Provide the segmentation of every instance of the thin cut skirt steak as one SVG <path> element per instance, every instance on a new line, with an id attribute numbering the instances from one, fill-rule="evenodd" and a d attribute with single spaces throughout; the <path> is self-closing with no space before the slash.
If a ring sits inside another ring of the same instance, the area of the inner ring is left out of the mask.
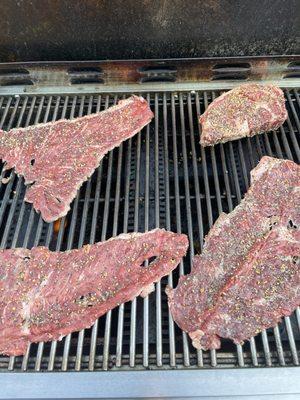
<path id="1" fill-rule="evenodd" d="M 211 349 L 220 347 L 220 337 L 232 339 L 236 344 L 241 343 L 247 338 L 254 336 L 264 329 L 274 326 L 281 320 L 282 316 L 288 316 L 300 303 L 300 230 L 294 230 L 283 226 L 270 231 L 263 240 L 258 240 L 249 252 L 247 257 L 236 274 L 230 279 L 220 293 L 213 311 L 208 319 L 201 327 L 201 331 L 197 331 L 192 335 L 196 347 Z"/>
<path id="2" fill-rule="evenodd" d="M 273 85 L 244 84 L 229 91 L 216 98 L 199 118 L 202 128 L 200 143 L 203 146 L 207 146 L 214 145 L 220 142 L 225 142 L 277 129 L 287 118 L 284 95 L 281 89 Z"/>
<path id="3" fill-rule="evenodd" d="M 119 145 L 125 140 L 133 136 L 152 120 L 153 114 L 146 100 L 140 97 L 133 96 L 104 111 L 72 120 L 61 120 L 29 127 L 14 129 L 8 132 L 0 131 L 0 158 L 6 162 L 5 169 L 15 168 L 17 174 L 24 176 L 26 184 L 31 186 L 27 188 L 25 200 L 32 203 L 35 210 L 40 211 L 43 219 L 47 222 L 54 221 L 67 214 L 70 208 L 70 204 L 76 195 L 77 191 L 84 181 L 90 177 L 106 153 Z"/>
<path id="4" fill-rule="evenodd" d="M 263 157 L 259 164 L 251 173 L 252 184 L 244 199 L 229 215 L 221 214 L 207 236 L 202 255 L 194 257 L 192 273 L 180 278 L 177 289 L 167 289 L 169 305 L 173 318 L 182 329 L 189 333 L 196 348 L 217 348 L 221 344 L 217 336 L 230 337 L 237 342 L 241 342 L 264 328 L 272 326 L 281 316 L 289 314 L 295 309 L 295 303 L 288 300 L 291 292 L 298 293 L 294 296 L 296 303 L 300 304 L 299 267 L 300 245 L 299 237 L 300 221 L 300 166 L 290 161 L 267 157 Z M 278 292 L 273 293 L 277 298 L 264 296 L 258 292 L 258 285 L 253 276 L 256 266 L 258 273 L 271 282 L 277 273 L 279 280 L 286 279 L 288 284 L 278 282 Z M 260 301 L 260 311 L 255 307 L 256 323 L 246 330 L 247 318 L 251 316 L 247 308 L 243 308 L 234 296 L 238 296 L 241 302 L 250 295 Z M 240 313 L 233 313 L 231 306 L 234 302 Z M 221 320 L 229 323 L 217 329 L 215 328 Z M 269 309 L 279 309 L 272 318 L 269 313 Z M 250 284 L 247 288 L 242 282 L 246 281 Z M 231 290 L 233 283 L 239 286 Z M 283 311 L 283 301 L 287 308 Z M 279 270 L 284 266 L 284 271 Z"/>
<path id="5" fill-rule="evenodd" d="M 69 333 L 90 327 L 96 319 L 120 304 L 132 300 L 138 295 L 145 296 L 154 289 L 153 284 L 176 268 L 181 259 L 185 255 L 188 245 L 187 235 L 165 231 L 161 228 L 145 233 L 122 234 L 105 242 L 85 246 L 81 249 L 62 252 L 52 252 L 44 247 L 38 247 L 28 250 L 23 248 L 0 250 L 0 354 L 19 355 L 24 354 L 30 342 L 58 340 Z M 146 268 L 143 264 L 144 260 L 156 257 Z"/>

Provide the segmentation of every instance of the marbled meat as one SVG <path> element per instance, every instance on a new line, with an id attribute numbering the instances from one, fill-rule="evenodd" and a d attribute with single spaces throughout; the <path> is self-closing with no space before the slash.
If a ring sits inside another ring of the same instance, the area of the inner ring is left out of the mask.
<path id="1" fill-rule="evenodd" d="M 273 85 L 244 84 L 221 95 L 212 102 L 204 113 L 200 116 L 199 121 L 202 127 L 200 142 L 201 146 L 210 146 L 222 142 L 222 143 L 257 134 L 277 129 L 287 118 L 284 95 L 281 89 Z"/>
<path id="2" fill-rule="evenodd" d="M 43 219 L 47 222 L 54 221 L 67 214 L 70 208 L 70 204 L 76 195 L 77 191 L 84 181 L 90 177 L 106 153 L 119 145 L 125 140 L 133 136 L 152 120 L 153 114 L 146 100 L 140 97 L 133 96 L 125 100 L 122 100 L 116 105 L 104 111 L 72 120 L 63 120 L 22 128 L 13 129 L 8 132 L 0 131 L 0 158 L 6 162 L 5 169 L 15 168 L 17 174 L 24 176 L 26 184 L 31 186 L 26 189 L 25 201 L 32 203 L 35 210 L 40 211 Z"/>
<path id="3" fill-rule="evenodd" d="M 290 161 L 267 157 L 263 157 L 259 164 L 251 173 L 251 186 L 241 203 L 229 215 L 221 214 L 207 236 L 202 254 L 194 257 L 192 270 L 190 274 L 181 278 L 176 289 L 167 288 L 170 309 L 174 319 L 183 330 L 189 333 L 196 348 L 218 348 L 220 344 L 218 336 L 230 337 L 239 343 L 265 328 L 270 327 L 282 316 L 291 313 L 295 307 L 293 302 L 289 302 L 289 294 L 284 283 L 278 286 L 278 292 L 274 292 L 275 299 L 266 297 L 261 300 L 261 309 L 255 308 L 257 323 L 246 328 L 247 309 L 243 309 L 242 305 L 234 300 L 234 293 L 228 289 L 236 282 L 249 282 L 248 290 L 255 299 L 257 286 L 253 278 L 253 271 L 263 269 L 271 281 L 273 272 L 278 274 L 282 265 L 291 291 L 298 292 L 298 298 L 294 301 L 299 302 L 299 272 L 295 275 L 299 261 L 300 250 L 299 234 L 300 224 L 300 166 Z M 224 308 L 236 303 L 239 310 L 239 319 L 235 320 L 236 314 L 219 311 L 224 301 Z M 212 333 L 211 328 L 216 326 L 218 320 L 227 320 L 229 324 Z M 239 288 L 234 290 L 242 298 L 249 295 L 242 285 L 238 283 Z M 274 304 L 274 319 L 268 314 Z M 273 252 L 273 262 L 269 256 L 270 248 Z M 282 313 L 283 305 L 283 301 L 287 308 Z M 271 242 L 276 241 L 276 246 Z M 266 287 L 262 285 L 262 290 Z"/>
<path id="4" fill-rule="evenodd" d="M 59 340 L 69 333 L 90 327 L 96 319 L 120 304 L 132 300 L 138 295 L 145 296 L 155 289 L 153 284 L 172 271 L 178 264 L 186 252 L 188 245 L 188 236 L 159 229 L 145 233 L 122 234 L 105 242 L 85 246 L 81 249 L 62 252 L 52 252 L 44 247 L 36 247 L 30 250 L 22 248 L 0 250 L 0 354 L 19 355 L 24 354 L 29 343 L 42 341 Z M 152 260 L 148 267 L 144 267 L 144 260 Z"/>

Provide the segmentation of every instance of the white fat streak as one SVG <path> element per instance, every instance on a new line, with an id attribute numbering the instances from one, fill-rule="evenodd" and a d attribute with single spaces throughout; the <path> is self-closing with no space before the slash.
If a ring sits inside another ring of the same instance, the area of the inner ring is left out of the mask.
<path id="1" fill-rule="evenodd" d="M 119 239 L 126 240 L 133 238 L 135 238 L 139 237 L 143 235 L 149 235 L 153 234 L 158 231 L 166 231 L 163 229 L 157 228 L 155 229 L 154 229 L 145 233 L 136 232 L 130 233 L 123 233 L 119 235 L 116 237 L 109 239 L 108 241 Z"/>
<path id="2" fill-rule="evenodd" d="M 256 305 L 261 306 L 265 306 L 267 302 L 267 300 L 266 299 L 262 297 L 263 298 L 261 298 L 254 300 L 253 299 L 253 304 Z"/>
<path id="3" fill-rule="evenodd" d="M 22 333 L 26 335 L 26 334 L 30 334 L 29 324 L 30 318 L 30 302 L 28 303 L 26 302 L 22 302 L 22 313 L 21 313 L 24 320 L 24 322 L 22 326 Z"/>
<path id="4" fill-rule="evenodd" d="M 141 298 L 142 297 L 145 297 L 151 293 L 155 290 L 155 286 L 154 283 L 153 283 L 148 286 L 144 287 L 140 293 Z"/>
<path id="5" fill-rule="evenodd" d="M 248 136 L 250 131 L 250 130 L 247 119 L 238 119 L 236 122 L 236 128 L 238 132 L 239 136 Z"/>
<path id="6" fill-rule="evenodd" d="M 229 323 L 232 319 L 230 315 L 226 313 L 225 313 L 221 315 L 222 320 L 226 323 Z"/>
<path id="7" fill-rule="evenodd" d="M 38 288 L 35 288 L 31 290 L 28 294 L 28 301 L 26 302 L 27 301 L 22 302 L 22 309 L 21 314 L 24 321 L 22 329 L 23 334 L 30 334 L 30 326 L 31 310 L 32 306 L 37 298 L 40 297 L 40 292 L 43 287 L 46 286 L 50 278 L 53 273 L 53 271 L 51 271 L 45 280 L 43 280 Z"/>

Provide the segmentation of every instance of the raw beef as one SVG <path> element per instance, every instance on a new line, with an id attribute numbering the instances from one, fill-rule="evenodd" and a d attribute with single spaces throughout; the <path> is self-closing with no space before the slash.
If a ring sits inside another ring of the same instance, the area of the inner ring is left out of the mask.
<path id="1" fill-rule="evenodd" d="M 201 326 L 201 332 L 194 333 L 194 345 L 200 348 L 211 349 L 220 347 L 220 338 L 230 338 L 237 344 L 257 334 L 262 330 L 273 326 L 280 321 L 282 316 L 288 316 L 300 303 L 300 229 L 296 230 L 280 227 L 269 232 L 264 239 L 257 241 L 250 251 L 236 274 L 227 283 L 219 295 L 212 313 L 206 323 Z"/>
<path id="2" fill-rule="evenodd" d="M 207 237 L 202 254 L 195 257 L 191 274 L 181 277 L 176 289 L 167 289 L 170 309 L 174 319 L 181 328 L 191 335 L 194 345 L 198 347 L 204 328 L 214 312 L 214 308 L 222 290 L 239 271 L 252 248 L 269 234 L 270 229 L 284 227 L 300 229 L 300 166 L 290 161 L 277 159 L 269 157 L 263 157 L 259 164 L 251 173 L 252 184 L 243 201 L 228 215 L 222 214 L 211 229 Z"/>
<path id="3" fill-rule="evenodd" d="M 153 115 L 147 102 L 141 97 L 133 96 L 102 112 L 71 120 L 64 120 L 23 128 L 14 129 L 8 132 L 0 132 L 0 158 L 6 162 L 5 169 L 15 168 L 17 174 L 24 176 L 26 184 L 30 185 L 26 193 L 25 200 L 33 204 L 35 210 L 40 211 L 43 218 L 46 222 L 51 222 L 67 214 L 70 208 L 70 204 L 76 195 L 78 188 L 90 177 L 104 155 L 125 140 L 133 136 L 152 120 Z"/>
<path id="4" fill-rule="evenodd" d="M 166 231 L 162 229 L 157 229 L 147 233 L 122 234 L 105 242 L 85 246 L 81 249 L 62 252 L 52 252 L 44 247 L 38 247 L 28 250 L 23 248 L 0 250 L 0 353 L 10 355 L 19 355 L 24 354 L 29 343 L 43 341 L 58 340 L 69 333 L 90 327 L 96 319 L 121 303 L 129 301 L 139 295 L 145 296 L 154 289 L 153 284 L 172 271 L 186 253 L 188 242 L 186 235 Z M 144 261 L 156 257 L 147 267 L 142 266 Z"/>
<path id="5" fill-rule="evenodd" d="M 260 133 L 277 129 L 287 118 L 284 95 L 281 89 L 272 85 L 244 84 L 223 94 L 212 102 L 204 113 L 200 116 L 199 120 L 202 126 L 202 131 L 200 141 L 200 145 L 205 146 L 215 145 L 220 142 L 225 142 L 249 136 L 253 136 Z"/>

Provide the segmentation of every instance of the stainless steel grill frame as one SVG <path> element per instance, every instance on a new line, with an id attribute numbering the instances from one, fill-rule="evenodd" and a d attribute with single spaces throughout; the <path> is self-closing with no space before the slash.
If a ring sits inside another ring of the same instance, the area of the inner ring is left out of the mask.
<path id="1" fill-rule="evenodd" d="M 186 334 L 175 325 L 168 310 L 164 289 L 166 284 L 176 286 L 179 276 L 189 272 L 193 255 L 202 251 L 204 236 L 222 211 L 229 212 L 240 202 L 250 183 L 248 174 L 264 154 L 300 162 L 300 93 L 297 87 L 284 88 L 289 117 L 278 131 L 204 149 L 199 144 L 200 129 L 196 118 L 221 91 L 172 91 L 166 90 L 140 93 L 149 101 L 155 116 L 152 122 L 134 137 L 109 153 L 89 180 L 82 186 L 67 216 L 62 219 L 57 232 L 57 225 L 45 223 L 23 199 L 25 191 L 23 180 L 11 172 L 1 173 L 1 178 L 10 176 L 9 184 L 0 184 L 0 248 L 45 245 L 54 250 L 64 250 L 107 239 L 122 232 L 143 231 L 161 227 L 188 234 L 190 242 L 188 254 L 177 270 L 156 285 L 156 291 L 143 300 L 139 298 L 116 309 L 99 319 L 91 329 L 69 335 L 60 342 L 32 344 L 24 357 L 0 357 L 0 379 L 13 383 L 16 376 L 28 377 L 27 371 L 42 376 L 51 371 L 84 372 L 106 370 L 126 371 L 186 369 L 190 371 L 219 370 L 244 371 L 245 367 L 286 367 L 280 371 L 296 371 L 288 366 L 299 366 L 300 346 L 300 309 L 273 329 L 265 331 L 240 347 L 224 341 L 220 351 L 197 351 L 191 347 Z M 103 110 L 132 93 L 94 93 L 82 94 L 47 95 L 43 94 L 3 95 L 0 99 L 0 128 L 7 129 L 65 118 L 72 118 Z"/>

